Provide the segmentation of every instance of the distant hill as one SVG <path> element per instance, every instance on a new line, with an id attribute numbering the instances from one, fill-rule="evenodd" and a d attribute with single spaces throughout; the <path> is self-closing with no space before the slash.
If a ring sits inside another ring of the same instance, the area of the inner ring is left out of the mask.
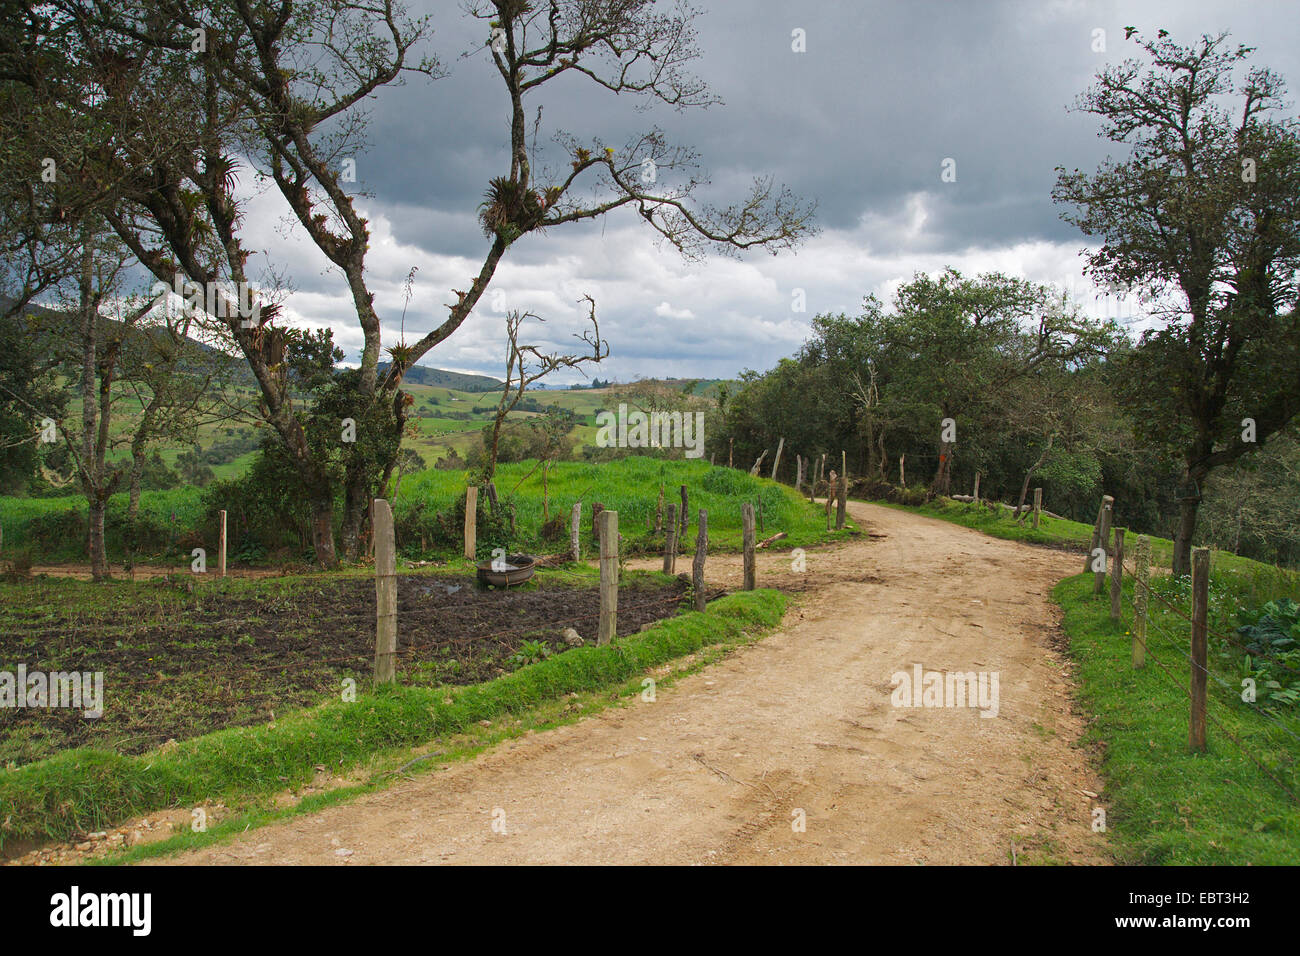
<path id="1" fill-rule="evenodd" d="M 503 382 L 489 376 L 450 371 L 415 365 L 406 372 L 403 381 L 411 384 L 454 389 L 467 392 L 477 392 L 498 391 L 502 386 Z M 386 371 L 388 363 L 381 363 L 378 368 L 381 375 Z"/>

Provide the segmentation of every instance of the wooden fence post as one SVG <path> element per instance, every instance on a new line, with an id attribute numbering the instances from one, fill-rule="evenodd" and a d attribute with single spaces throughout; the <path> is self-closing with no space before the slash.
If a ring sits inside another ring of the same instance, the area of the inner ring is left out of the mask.
<path id="1" fill-rule="evenodd" d="M 467 487 L 464 526 L 464 555 L 466 559 L 472 562 L 476 559 L 476 520 L 478 493 L 478 487 L 472 485 Z"/>
<path id="2" fill-rule="evenodd" d="M 1042 506 L 1042 488 L 1038 487 L 1034 489 L 1033 506 L 1033 529 L 1039 529 L 1040 521 Z"/>
<path id="3" fill-rule="evenodd" d="M 771 479 L 775 481 L 777 477 L 777 470 L 779 466 L 784 444 L 784 437 L 782 436 L 779 440 L 778 448 L 774 460 L 771 475 Z"/>
<path id="4" fill-rule="evenodd" d="M 376 684 L 393 682 L 395 676 L 395 662 L 397 639 L 397 593 L 395 567 L 395 542 L 392 511 L 385 499 L 374 499 L 375 571 L 376 579 L 376 641 L 374 667 L 374 680 Z"/>
<path id="5" fill-rule="evenodd" d="M 688 489 L 686 484 L 680 485 L 681 511 L 679 515 L 680 521 L 680 528 L 679 537 L 684 540 L 689 524 L 689 518 Z"/>
<path id="6" fill-rule="evenodd" d="M 839 475 L 839 496 L 836 519 L 836 530 L 843 530 L 846 520 L 847 498 L 847 473 Z"/>
<path id="7" fill-rule="evenodd" d="M 706 604 L 704 577 L 704 570 L 708 543 L 707 522 L 707 510 L 701 509 L 698 514 L 698 528 L 695 555 L 692 570 L 692 582 L 694 593 L 694 606 L 696 611 L 704 611 Z"/>
<path id="8" fill-rule="evenodd" d="M 617 634 L 617 624 L 619 557 L 618 512 L 610 510 L 601 511 L 598 521 L 599 530 L 600 608 L 597 641 L 598 646 L 608 644 Z"/>
<path id="9" fill-rule="evenodd" d="M 729 439 L 728 468 L 734 467 L 733 460 L 734 462 L 734 437 Z"/>
<path id="10" fill-rule="evenodd" d="M 979 504 L 980 497 L 979 492 L 981 475 L 979 471 L 976 471 L 974 480 L 973 501 L 975 505 Z"/>
<path id="11" fill-rule="evenodd" d="M 1206 548 L 1194 548 L 1192 554 L 1192 616 L 1191 639 L 1191 696 L 1189 738 L 1189 748 L 1202 753 L 1206 750 L 1207 690 L 1208 664 L 1207 641 L 1208 585 L 1210 561 L 1210 550 Z"/>
<path id="12" fill-rule="evenodd" d="M 663 556 L 663 573 L 671 574 L 675 572 L 675 561 L 677 549 L 678 529 L 676 509 L 676 503 L 670 503 L 667 507 L 667 519 L 665 542 Z"/>
<path id="13" fill-rule="evenodd" d="M 753 590 L 756 584 L 755 577 L 755 525 L 753 504 L 746 502 L 742 505 L 743 564 L 743 590 Z"/>
<path id="14" fill-rule="evenodd" d="M 227 533 L 227 511 L 221 509 L 220 513 L 219 554 L 219 571 L 221 577 L 226 577 Z"/>
<path id="15" fill-rule="evenodd" d="M 1093 558 L 1092 552 L 1097 548 L 1103 515 L 1113 503 L 1113 498 L 1108 495 L 1103 495 L 1097 517 L 1095 521 L 1091 540 L 1085 560 L 1083 569 L 1084 573 L 1091 570 Z"/>
<path id="16" fill-rule="evenodd" d="M 663 523 L 664 492 L 662 483 L 660 483 L 656 506 L 656 515 L 654 529 L 654 534 L 657 535 L 661 533 L 663 529 Z"/>
<path id="17" fill-rule="evenodd" d="M 900 488 L 906 488 L 905 480 L 904 465 L 905 455 L 900 455 L 899 464 Z"/>
<path id="18" fill-rule="evenodd" d="M 581 513 L 582 506 L 580 501 L 574 504 L 572 510 L 570 537 L 571 560 L 576 563 L 580 561 L 580 535 Z"/>
<path id="19" fill-rule="evenodd" d="M 1101 511 L 1101 528 L 1097 540 L 1097 547 L 1104 551 L 1109 551 L 1110 533 L 1110 524 L 1114 518 L 1112 503 L 1106 502 Z M 1092 580 L 1092 594 L 1099 594 L 1106 589 L 1106 565 L 1110 560 L 1107 554 L 1102 554 L 1101 565 L 1102 571 L 1097 571 Z"/>
<path id="20" fill-rule="evenodd" d="M 1115 621 L 1120 621 L 1122 616 L 1122 583 L 1124 552 L 1124 537 L 1126 528 L 1114 528 L 1114 553 L 1111 564 L 1110 575 L 1110 620 Z"/>
<path id="21" fill-rule="evenodd" d="M 1145 535 L 1139 535 L 1135 554 L 1134 609 L 1134 619 L 1132 633 L 1132 667 L 1137 669 L 1144 667 L 1147 620 L 1147 613 L 1150 548 L 1149 538 Z"/>

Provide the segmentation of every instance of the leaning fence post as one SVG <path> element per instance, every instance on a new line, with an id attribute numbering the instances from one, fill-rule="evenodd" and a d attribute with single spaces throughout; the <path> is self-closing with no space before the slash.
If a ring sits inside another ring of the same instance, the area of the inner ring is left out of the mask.
<path id="1" fill-rule="evenodd" d="M 1147 610 L 1150 548 L 1148 536 L 1139 534 L 1135 555 L 1134 612 L 1132 654 L 1132 665 L 1135 669 L 1144 667 L 1147 621 Z"/>
<path id="2" fill-rule="evenodd" d="M 467 560 L 474 561 L 476 557 L 476 518 L 478 490 L 477 486 L 467 486 L 464 525 L 464 555 Z"/>
<path id="3" fill-rule="evenodd" d="M 742 504 L 743 554 L 743 590 L 753 590 L 755 586 L 755 525 L 753 504 L 746 502 Z"/>
<path id="4" fill-rule="evenodd" d="M 395 565 L 395 544 L 392 512 L 388 502 L 383 499 L 374 499 L 375 568 L 376 582 L 376 643 L 374 667 L 374 679 L 376 684 L 393 682 L 395 676 L 395 663 L 397 636 L 397 595 Z"/>
<path id="5" fill-rule="evenodd" d="M 706 602 L 705 596 L 704 571 L 708 543 L 707 522 L 707 510 L 701 509 L 698 513 L 698 528 L 695 554 L 692 571 L 692 582 L 694 594 L 694 606 L 696 611 L 704 611 Z"/>
<path id="6" fill-rule="evenodd" d="M 1110 572 L 1110 620 L 1115 621 L 1121 620 L 1123 562 L 1124 558 L 1124 537 L 1126 529 L 1117 527 L 1114 531 L 1114 552 Z"/>
<path id="7" fill-rule="evenodd" d="M 784 444 L 784 437 L 781 435 L 773 463 L 771 475 L 771 479 L 775 481 L 777 478 L 777 471 L 779 466 Z"/>
<path id="8" fill-rule="evenodd" d="M 1209 548 L 1195 548 L 1192 553 L 1192 616 L 1191 639 L 1191 693 L 1189 735 L 1189 746 L 1191 750 L 1201 752 L 1206 751 L 1207 685 L 1208 670 L 1207 638 L 1208 581 L 1210 560 Z"/>
<path id="9" fill-rule="evenodd" d="M 1094 525 L 1091 540 L 1085 560 L 1083 571 L 1085 573 L 1092 569 L 1093 553 L 1097 547 L 1103 515 L 1113 502 L 1113 497 L 1104 494 Z"/>
<path id="10" fill-rule="evenodd" d="M 1099 547 L 1102 551 L 1102 565 L 1101 570 L 1096 570 L 1094 580 L 1094 596 L 1103 593 L 1106 574 L 1106 566 L 1107 558 L 1106 554 L 1112 519 L 1112 508 L 1113 500 L 1108 495 L 1103 501 L 1099 527 L 1097 535 L 1097 542 L 1094 546 L 1094 551 Z"/>
<path id="11" fill-rule="evenodd" d="M 606 510 L 601 512 L 597 519 L 599 531 L 600 607 L 597 640 L 598 646 L 607 644 L 616 636 L 617 626 L 619 555 L 618 511 Z"/>
<path id="12" fill-rule="evenodd" d="M 227 511 L 221 509 L 220 513 L 219 556 L 219 572 L 221 577 L 226 576 L 227 531 Z"/>
<path id="13" fill-rule="evenodd" d="M 1042 507 L 1042 487 L 1034 488 L 1033 505 L 1033 528 L 1037 530 L 1040 524 L 1040 519 Z"/>

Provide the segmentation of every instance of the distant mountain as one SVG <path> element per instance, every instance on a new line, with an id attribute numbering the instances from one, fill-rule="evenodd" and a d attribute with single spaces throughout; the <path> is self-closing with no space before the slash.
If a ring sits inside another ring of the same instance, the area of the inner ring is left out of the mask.
<path id="1" fill-rule="evenodd" d="M 416 365 L 405 374 L 404 381 L 411 384 L 454 389 L 469 392 L 499 391 L 503 382 L 489 376 L 451 371 Z M 66 338 L 78 333 L 75 313 L 57 310 L 33 304 L 22 310 L 24 315 L 38 321 L 47 335 L 60 335 Z M 253 388 L 257 384 L 251 371 L 241 364 L 237 372 L 237 384 Z M 0 295 L 0 317 L 6 313 L 14 300 Z M 100 321 L 107 327 L 115 327 L 117 319 L 102 315 Z M 386 371 L 388 363 L 380 363 L 378 372 L 382 375 Z M 202 343 L 194 342 L 202 351 L 210 351 L 210 347 Z M 13 316 L 10 321 L 25 323 L 23 316 Z"/>
<path id="2" fill-rule="evenodd" d="M 403 379 L 405 383 L 435 387 L 447 388 L 470 392 L 484 392 L 501 390 L 503 382 L 489 376 L 450 371 L 415 365 L 408 370 Z M 380 363 L 379 370 L 381 375 L 386 371 L 388 363 Z"/>

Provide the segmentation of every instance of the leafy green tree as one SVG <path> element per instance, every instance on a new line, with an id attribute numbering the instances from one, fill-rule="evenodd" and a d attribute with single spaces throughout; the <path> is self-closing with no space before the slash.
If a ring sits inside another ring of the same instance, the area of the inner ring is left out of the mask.
<path id="1" fill-rule="evenodd" d="M 375 443 L 395 449 L 409 405 L 398 393 L 406 370 L 458 330 L 481 299 L 511 245 L 526 234 L 597 218 L 629 207 L 686 257 L 710 249 L 789 248 L 811 231 L 811 208 L 764 177 L 737 204 L 720 209 L 694 201 L 703 184 L 690 149 L 669 146 L 658 129 L 633 137 L 619 150 L 600 141 L 563 140 L 569 163 L 544 181 L 533 171 L 541 107 L 530 125 L 527 114 L 547 84 L 593 83 L 606 92 L 688 108 L 717 102 L 689 68 L 697 53 L 690 7 L 663 12 L 652 3 L 558 0 L 544 5 L 512 0 L 470 3 L 468 14 L 483 21 L 483 46 L 508 98 L 509 165 L 488 181 L 479 214 L 487 245 L 466 290 L 456 290 L 445 320 L 387 349 L 392 364 L 381 377 L 382 329 L 365 273 L 370 234 L 337 161 L 363 150 L 363 102 L 414 70 L 438 77 L 438 63 L 416 52 L 429 33 L 428 18 L 410 18 L 398 3 L 243 0 L 148 0 L 123 6 L 96 0 L 50 0 L 41 17 L 11 17 L 4 74 L 53 113 L 82 116 L 109 135 L 104 149 L 59 153 L 60 167 L 79 173 L 83 184 L 118 183 L 109 222 L 145 268 L 165 284 L 178 275 L 206 287 L 249 280 L 242 222 L 246 196 L 237 188 L 243 161 L 274 184 L 301 228 L 345 279 L 363 339 L 359 374 L 348 379 L 353 394 L 337 406 L 357 422 L 387 421 L 394 432 Z M 220 319 L 256 377 L 265 413 L 314 502 L 313 534 L 320 563 L 334 566 L 332 464 L 312 456 L 317 448 L 280 372 L 285 336 L 265 307 L 258 322 L 227 307 Z M 355 556 L 368 493 L 394 464 L 361 456 L 345 467 L 344 552 Z M 104 95 L 87 100 L 88 81 Z M 647 160 L 659 176 L 645 176 Z"/>
<path id="2" fill-rule="evenodd" d="M 1131 60 L 1105 70 L 1077 107 L 1102 119 L 1102 136 L 1128 149 L 1127 157 L 1106 160 L 1094 174 L 1060 171 L 1053 196 L 1074 209 L 1062 215 L 1103 245 L 1087 255 L 1089 272 L 1105 282 L 1139 291 L 1166 320 L 1144 334 L 1119 382 L 1139 438 L 1178 456 L 1183 484 L 1173 558 L 1174 573 L 1187 574 L 1198 512 L 1211 472 L 1256 449 L 1300 413 L 1300 317 L 1295 310 L 1300 287 L 1300 124 L 1285 112 L 1283 80 L 1269 70 L 1256 67 L 1239 76 L 1253 50 L 1247 46 L 1228 47 L 1226 32 L 1183 47 L 1163 35 L 1152 42 L 1132 33 L 1147 62 Z"/>
<path id="3" fill-rule="evenodd" d="M 68 397 L 58 386 L 55 372 L 59 360 L 48 331 L 37 317 L 18 314 L 0 320 L 0 493 L 23 493 L 38 478 L 42 461 L 41 454 L 42 420 L 62 418 Z"/>

